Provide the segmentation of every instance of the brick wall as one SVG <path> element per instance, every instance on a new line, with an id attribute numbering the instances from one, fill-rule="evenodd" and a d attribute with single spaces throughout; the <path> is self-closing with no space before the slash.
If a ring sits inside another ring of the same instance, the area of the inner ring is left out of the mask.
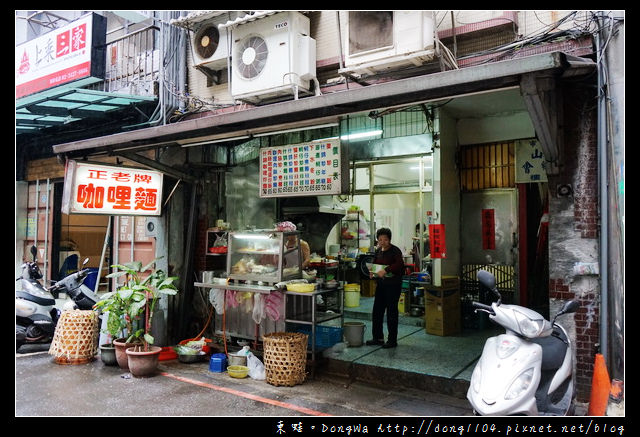
<path id="1" fill-rule="evenodd" d="M 549 177 L 550 204 L 549 253 L 549 298 L 552 305 L 575 298 L 580 302 L 580 308 L 572 317 L 575 330 L 576 384 L 577 399 L 582 402 L 589 402 L 593 370 L 594 357 L 599 341 L 599 325 L 600 289 L 598 276 L 584 276 L 573 273 L 574 264 L 580 262 L 599 262 L 598 240 L 599 234 L 597 135 L 596 113 L 594 109 L 592 92 L 578 84 L 564 87 L 563 127 L 564 131 L 563 160 L 560 174 Z M 556 187 L 561 184 L 570 184 L 573 189 L 572 195 L 561 197 L 556 194 Z M 568 316 L 561 321 L 566 326 L 572 323 Z M 558 308 L 549 315 L 556 315 Z"/>
<path id="2" fill-rule="evenodd" d="M 43 180 L 48 178 L 53 179 L 60 178 L 64 178 L 65 166 L 59 162 L 57 158 L 51 158 L 29 161 L 26 167 L 26 180 L 29 181 Z"/>
<path id="3" fill-rule="evenodd" d="M 574 315 L 575 329 L 575 337 L 574 342 L 576 362 L 575 377 L 577 400 L 581 402 L 589 402 L 594 363 L 594 355 L 599 339 L 599 307 L 593 303 L 598 301 L 598 297 L 594 292 L 588 293 L 574 292 L 571 284 L 566 282 L 562 279 L 549 279 L 549 297 L 563 302 L 576 298 L 580 303 L 580 307 Z"/>

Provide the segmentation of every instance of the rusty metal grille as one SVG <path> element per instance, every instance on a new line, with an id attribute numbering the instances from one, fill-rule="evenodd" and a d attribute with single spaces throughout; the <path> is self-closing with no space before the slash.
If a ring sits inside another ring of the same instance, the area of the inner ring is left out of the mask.
<path id="1" fill-rule="evenodd" d="M 461 148 L 461 166 L 460 173 L 462 190 L 466 192 L 474 191 L 491 188 L 504 188 L 515 187 L 515 142 L 508 142 L 506 143 L 496 143 L 468 146 Z"/>

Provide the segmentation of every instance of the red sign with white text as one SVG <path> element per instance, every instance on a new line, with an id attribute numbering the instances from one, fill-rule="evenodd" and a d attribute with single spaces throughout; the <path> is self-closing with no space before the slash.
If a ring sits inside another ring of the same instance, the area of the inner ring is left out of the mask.
<path id="1" fill-rule="evenodd" d="M 94 14 L 89 14 L 63 27 L 55 29 L 41 36 L 26 42 L 15 47 L 15 67 L 16 99 L 62 84 L 90 77 L 92 73 L 92 44 L 93 32 L 98 30 L 94 28 Z"/>
<path id="2" fill-rule="evenodd" d="M 432 259 L 441 258 L 446 258 L 446 249 L 445 228 L 445 224 L 430 224 L 429 227 L 430 249 L 430 254 Z"/>
<path id="3" fill-rule="evenodd" d="M 122 215 L 148 215 L 152 216 L 161 214 L 162 184 L 163 178 L 162 173 L 144 169 L 119 167 L 68 161 L 65 174 L 65 183 L 63 199 L 63 212 L 69 214 L 76 213 Z"/>

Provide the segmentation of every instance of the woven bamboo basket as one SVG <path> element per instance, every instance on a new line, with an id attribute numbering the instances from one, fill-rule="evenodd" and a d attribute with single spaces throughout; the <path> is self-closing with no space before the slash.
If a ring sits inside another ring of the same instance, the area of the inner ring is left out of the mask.
<path id="1" fill-rule="evenodd" d="M 306 364 L 308 335 L 300 333 L 274 332 L 263 336 L 264 351 L 263 360 L 264 360 L 266 381 L 270 384 L 276 386 L 292 386 L 303 383 L 306 377 Z"/>
<path id="2" fill-rule="evenodd" d="M 49 354 L 54 356 L 54 361 L 59 364 L 83 364 L 89 362 L 96 356 L 98 348 L 98 337 L 99 331 L 98 316 L 96 312 L 89 310 L 68 310 L 62 312 L 57 324 L 52 342 L 49 350 Z"/>

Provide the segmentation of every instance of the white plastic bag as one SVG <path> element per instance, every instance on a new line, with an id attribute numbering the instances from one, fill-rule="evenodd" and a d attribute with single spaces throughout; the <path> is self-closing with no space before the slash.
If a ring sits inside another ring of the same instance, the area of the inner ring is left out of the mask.
<path id="1" fill-rule="evenodd" d="M 249 375 L 252 379 L 261 380 L 266 380 L 264 364 L 252 353 L 250 351 L 247 356 L 247 365 L 249 368 Z"/>
<path id="2" fill-rule="evenodd" d="M 264 299 L 261 293 L 254 293 L 254 302 L 252 314 L 253 319 L 256 324 L 260 324 L 262 320 L 265 316 L 265 306 Z"/>
<path id="3" fill-rule="evenodd" d="M 224 295 L 225 291 L 220 289 L 211 289 L 209 295 L 209 300 L 215 309 L 217 314 L 223 314 L 224 310 Z"/>

